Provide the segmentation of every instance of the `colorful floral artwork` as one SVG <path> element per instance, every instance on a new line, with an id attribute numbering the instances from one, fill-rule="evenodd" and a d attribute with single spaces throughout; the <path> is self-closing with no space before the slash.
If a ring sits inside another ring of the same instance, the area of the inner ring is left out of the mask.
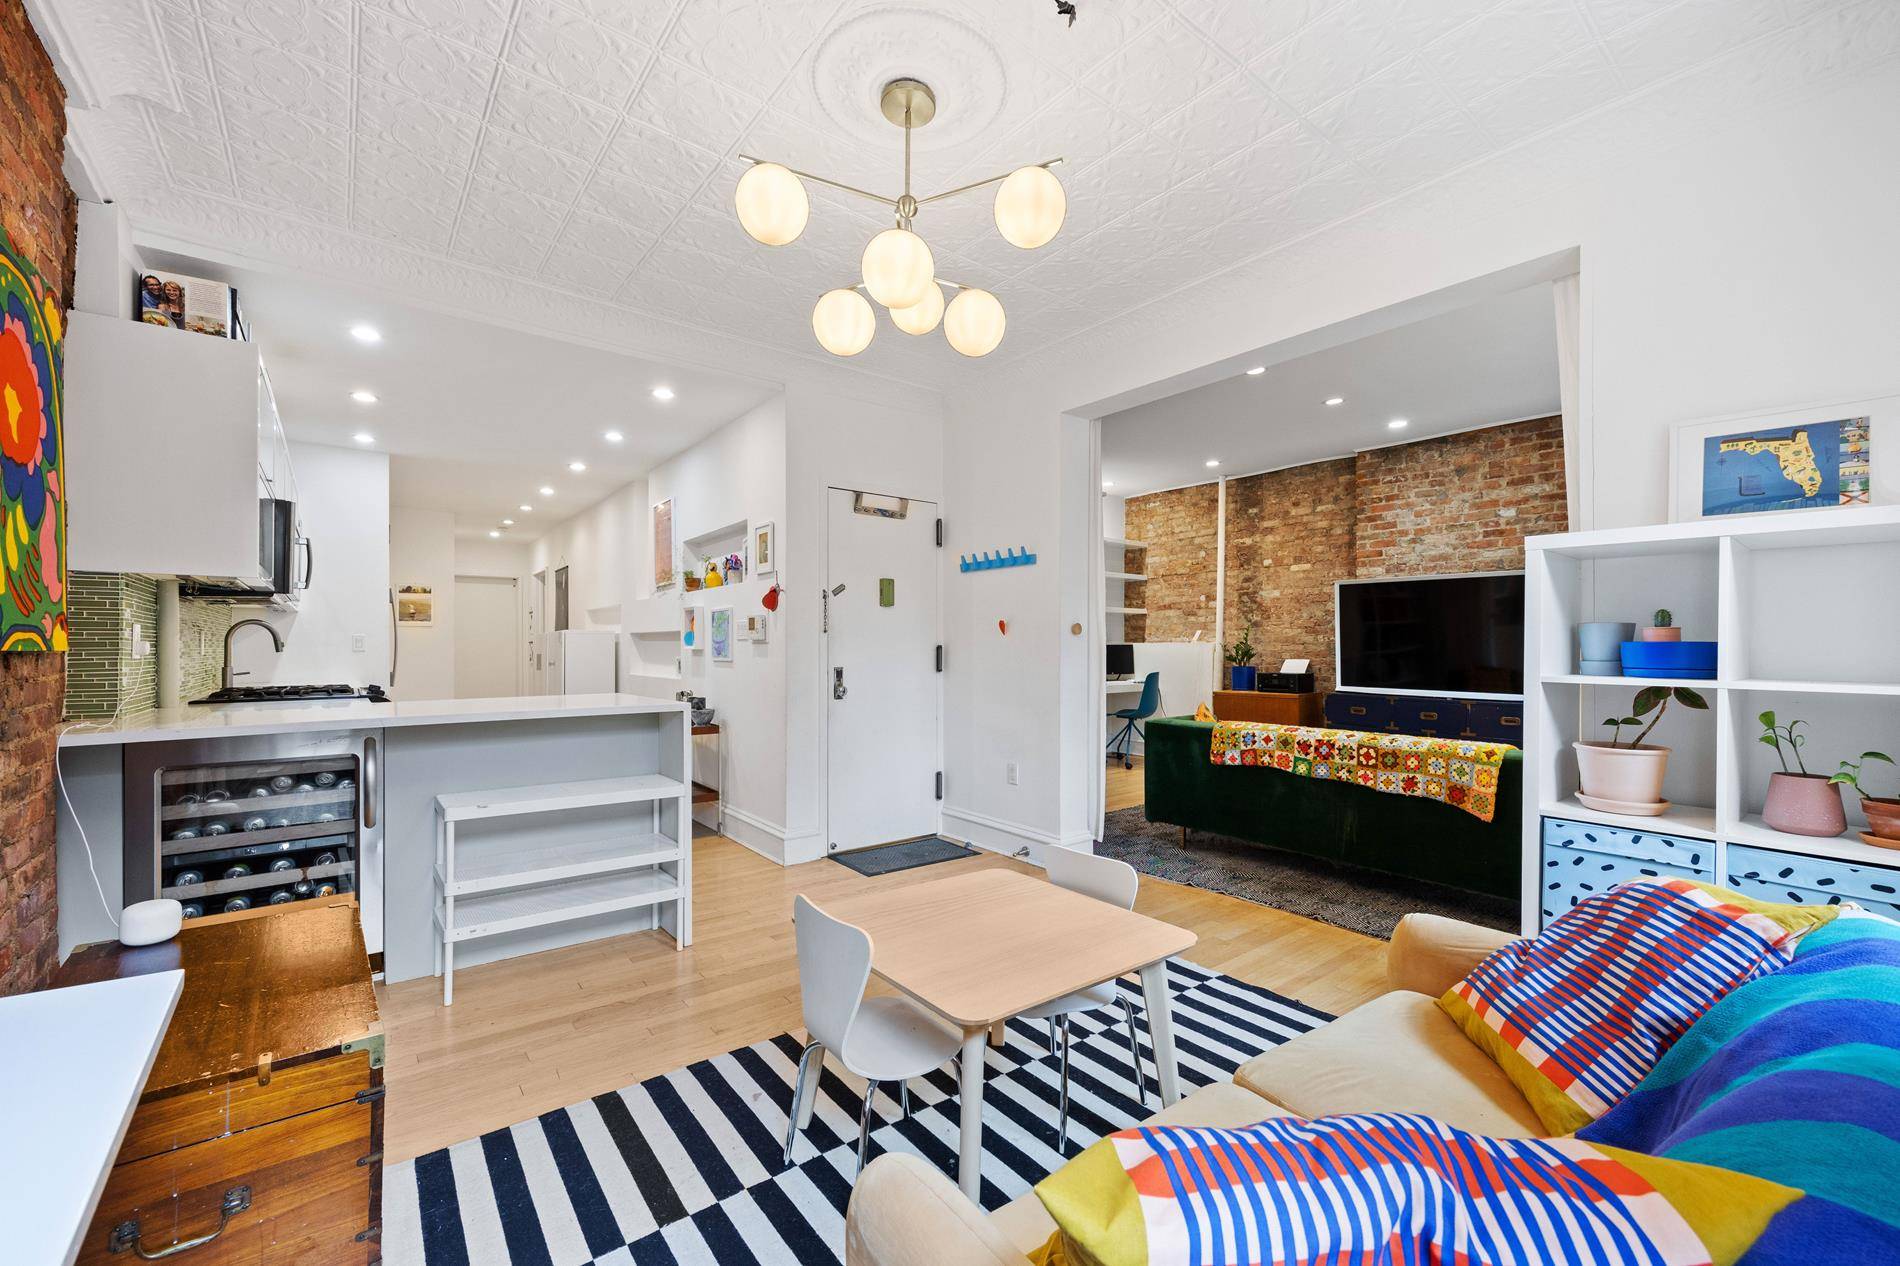
<path id="1" fill-rule="evenodd" d="M 0 651 L 66 651 L 69 645 L 66 612 L 66 494 L 64 485 L 61 398 L 62 324 L 57 299 L 33 265 L 22 257 L 8 236 L 0 232 L 0 483 L 0 576 Z"/>

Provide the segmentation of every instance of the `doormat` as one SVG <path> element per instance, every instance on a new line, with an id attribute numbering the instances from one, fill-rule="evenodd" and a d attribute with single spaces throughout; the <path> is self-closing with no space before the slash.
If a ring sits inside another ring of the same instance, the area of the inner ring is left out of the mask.
<path id="1" fill-rule="evenodd" d="M 799 1135 L 789 1167 L 782 1155 L 801 1043 L 785 1033 L 392 1166 L 385 1171 L 382 1250 L 389 1266 L 837 1266 L 845 1257 L 844 1219 L 857 1171 L 855 1152 L 862 1084 L 825 1061 L 812 1126 Z M 1066 1151 L 1055 1146 L 1060 1074 L 1041 1023 L 1011 1019 L 1004 1045 L 989 1047 L 985 1062 L 980 1202 L 989 1211 L 1011 1201 L 1103 1134 L 1129 1127 L 1156 1111 L 1132 1083 L 1128 1047 L 1115 1010 L 1103 1009 L 1073 1017 L 1070 1141 Z M 1253 1055 L 1321 1025 L 1330 1017 L 1300 1001 L 1175 959 L 1168 969 L 1182 1091 L 1225 1080 Z M 901 1117 L 888 1084 L 875 1101 L 870 1153 L 905 1152 L 948 1174 L 956 1173 L 960 1110 L 955 1075 L 946 1067 L 910 1081 L 911 1116 Z M 1152 1054 L 1143 1031 L 1144 1067 L 1152 1077 Z M 1125 981 L 1119 987 L 1139 1004 L 1139 989 Z"/>
<path id="2" fill-rule="evenodd" d="M 919 839 L 831 854 L 831 859 L 864 876 L 875 877 L 932 864 L 978 855 L 975 849 L 938 837 L 926 837 Z"/>
<path id="3" fill-rule="evenodd" d="M 1513 933 L 1519 926 L 1517 901 L 1334 863 L 1201 830 L 1193 831 L 1190 845 L 1183 847 L 1180 827 L 1148 822 L 1141 806 L 1106 814 L 1103 839 L 1095 851 L 1127 862 L 1143 875 L 1234 896 L 1388 941 L 1399 919 L 1411 912 L 1432 913 Z"/>

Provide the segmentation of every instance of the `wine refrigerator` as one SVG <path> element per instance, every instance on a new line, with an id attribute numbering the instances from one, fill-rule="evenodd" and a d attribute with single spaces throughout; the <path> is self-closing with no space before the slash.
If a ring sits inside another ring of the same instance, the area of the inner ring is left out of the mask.
<path id="1" fill-rule="evenodd" d="M 346 893 L 357 896 L 369 952 L 381 951 L 381 816 L 380 737 L 372 732 L 320 732 L 133 744 L 123 749 L 124 899 L 127 903 L 158 897 L 180 900 L 187 920 Z"/>

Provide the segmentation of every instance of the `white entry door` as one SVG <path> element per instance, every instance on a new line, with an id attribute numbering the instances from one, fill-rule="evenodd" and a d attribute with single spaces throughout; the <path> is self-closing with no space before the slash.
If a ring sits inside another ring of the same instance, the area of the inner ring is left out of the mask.
<path id="1" fill-rule="evenodd" d="M 934 834 L 940 828 L 939 775 L 941 760 L 939 644 L 941 640 L 936 504 L 881 496 L 861 503 L 861 494 L 834 488 L 829 493 L 827 688 L 830 692 L 828 769 L 829 841 L 832 850 L 845 850 Z"/>
<path id="2" fill-rule="evenodd" d="M 455 611 L 454 651 L 455 691 L 457 698 L 511 697 L 520 693 L 518 680 L 520 607 L 516 582 L 512 577 L 456 576 L 454 593 Z"/>

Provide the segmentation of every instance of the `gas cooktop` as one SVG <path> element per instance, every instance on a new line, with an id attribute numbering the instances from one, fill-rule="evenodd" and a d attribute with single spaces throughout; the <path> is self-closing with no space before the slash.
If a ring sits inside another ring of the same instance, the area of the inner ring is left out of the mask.
<path id="1" fill-rule="evenodd" d="M 322 685 L 279 685 L 223 687 L 202 698 L 190 701 L 194 705 L 209 704 L 280 702 L 303 702 L 342 699 L 358 699 L 373 702 L 388 702 L 387 697 L 380 686 L 374 684 L 362 687 L 340 684 Z"/>

